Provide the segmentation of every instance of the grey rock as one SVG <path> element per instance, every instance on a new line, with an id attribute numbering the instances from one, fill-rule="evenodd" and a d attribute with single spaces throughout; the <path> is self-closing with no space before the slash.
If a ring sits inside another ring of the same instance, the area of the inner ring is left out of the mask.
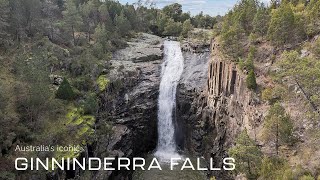
<path id="1" fill-rule="evenodd" d="M 110 61 L 112 69 L 107 75 L 110 81 L 108 86 L 105 91 L 100 94 L 101 104 L 99 111 L 101 115 L 108 114 L 108 119 L 100 119 L 100 121 L 110 121 L 113 125 L 113 132 L 112 137 L 101 137 L 97 145 L 95 153 L 102 156 L 104 154 L 111 154 L 111 156 L 122 156 L 130 158 L 135 157 L 140 157 L 156 148 L 157 138 L 157 103 L 158 91 L 160 83 L 160 76 L 162 52 L 160 48 L 162 44 L 162 38 L 144 33 L 131 41 L 126 49 L 122 49 L 115 53 L 114 59 Z M 113 177 L 114 173 L 104 174 L 108 172 L 99 172 L 97 176 L 102 177 Z M 122 171 L 116 176 L 129 177 L 132 172 Z"/>
<path id="2" fill-rule="evenodd" d="M 127 61 L 131 61 L 135 63 L 153 61 L 162 59 L 163 55 L 161 48 L 161 47 L 163 40 L 159 37 L 157 36 L 144 33 L 141 33 L 135 38 L 129 42 L 128 43 L 128 47 L 125 48 L 114 53 L 114 59 L 116 60 Z"/>

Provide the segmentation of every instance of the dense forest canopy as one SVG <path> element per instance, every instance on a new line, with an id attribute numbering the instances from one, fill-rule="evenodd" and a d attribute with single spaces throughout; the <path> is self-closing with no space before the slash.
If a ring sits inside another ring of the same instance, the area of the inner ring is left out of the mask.
<path id="1" fill-rule="evenodd" d="M 201 13 L 193 17 L 188 13 L 182 11 L 182 6 L 177 3 L 166 6 L 161 10 L 154 7 L 153 4 L 144 4 L 140 1 L 134 5 L 127 4 L 123 5 L 116 1 L 82 0 L 69 0 L 71 1 L 55 0 L 46 1 L 38 0 L 1 0 L 0 5 L 1 12 L 0 17 L 1 28 L 0 31 L 2 45 L 10 44 L 14 41 L 23 41 L 36 36 L 48 36 L 51 41 L 60 44 L 68 44 L 71 40 L 74 45 L 79 45 L 85 42 L 85 38 L 89 43 L 93 34 L 101 34 L 101 31 L 105 31 L 104 35 L 107 41 L 110 40 L 112 44 L 116 46 L 121 45 L 117 41 L 119 38 L 129 36 L 134 32 L 152 32 L 158 35 L 172 35 L 179 36 L 183 28 L 191 28 L 188 23 L 183 23 L 189 19 L 193 27 L 206 28 L 212 28 L 216 22 L 216 18 Z"/>

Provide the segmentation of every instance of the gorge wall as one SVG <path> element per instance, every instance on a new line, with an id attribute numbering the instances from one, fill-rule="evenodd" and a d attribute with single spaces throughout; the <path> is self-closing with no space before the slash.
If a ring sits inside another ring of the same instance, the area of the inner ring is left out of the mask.
<path id="1" fill-rule="evenodd" d="M 248 129 L 249 133 L 254 133 L 255 129 L 254 123 L 262 119 L 263 115 L 256 106 L 260 103 L 257 97 L 256 99 L 253 93 L 247 89 L 245 82 L 245 75 L 238 69 L 236 64 L 227 60 L 222 57 L 217 49 L 218 44 L 213 39 L 210 48 L 211 54 L 203 53 L 190 55 L 187 51 L 185 55 L 186 66 L 179 84 L 177 95 L 177 119 L 178 127 L 182 127 L 178 135 L 179 146 L 197 156 L 204 156 L 205 159 L 213 158 L 215 163 L 215 167 L 222 167 L 222 159 L 227 156 L 226 151 L 232 144 L 237 136 L 244 128 Z M 217 177 L 226 177 L 227 172 L 219 171 L 214 172 L 208 172 L 209 175 L 213 175 Z M 195 56 L 198 58 L 189 58 Z"/>
<path id="2" fill-rule="evenodd" d="M 219 45 L 213 40 L 210 48 L 204 46 L 202 50 L 192 51 L 184 49 L 184 70 L 178 85 L 176 98 L 177 102 L 174 115 L 176 117 L 175 126 L 176 141 L 179 149 L 198 157 L 203 157 L 207 160 L 213 158 L 216 167 L 222 167 L 222 159 L 228 156 L 226 152 L 233 143 L 238 134 L 246 127 L 251 137 L 255 136 L 256 123 L 262 120 L 264 110 L 260 108 L 260 103 L 253 93 L 246 88 L 245 79 L 245 74 L 239 71 L 236 64 L 223 58 L 217 49 Z M 110 63 L 113 69 L 109 74 L 110 83 L 105 91 L 100 94 L 101 101 L 99 114 L 100 120 L 112 123 L 112 132 L 110 136 L 105 136 L 99 139 L 93 148 L 94 157 L 114 156 L 119 157 L 131 157 L 143 156 L 155 149 L 157 144 L 157 102 L 159 90 L 162 55 L 162 39 L 156 36 L 144 34 L 130 42 L 128 47 L 116 53 Z M 99 171 L 93 176 L 97 179 L 108 179 L 130 178 L 132 172 L 112 172 Z M 207 173 L 216 177 L 228 177 L 226 171 L 216 171 Z"/>
<path id="3" fill-rule="evenodd" d="M 157 140 L 157 102 L 159 89 L 162 57 L 162 39 L 158 36 L 142 33 L 136 38 L 127 43 L 130 45 L 126 48 L 118 51 L 114 54 L 114 58 L 109 62 L 112 69 L 108 76 L 110 81 L 106 90 L 100 94 L 101 103 L 99 113 L 100 117 L 99 122 L 107 122 L 111 124 L 112 128 L 110 137 L 105 134 L 98 141 L 94 147 L 95 157 L 142 157 L 149 152 L 156 148 Z M 93 177 L 96 179 L 130 179 L 132 172 L 123 171 L 119 172 L 100 171 Z"/>

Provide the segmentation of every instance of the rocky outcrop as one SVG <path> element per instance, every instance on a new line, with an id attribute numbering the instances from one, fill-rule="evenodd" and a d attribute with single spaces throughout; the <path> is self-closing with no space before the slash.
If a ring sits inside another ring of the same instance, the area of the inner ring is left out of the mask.
<path id="1" fill-rule="evenodd" d="M 162 59 L 163 55 L 161 48 L 162 43 L 162 39 L 159 37 L 150 34 L 144 33 L 142 33 L 138 35 L 138 37 L 133 39 L 129 42 L 128 43 L 128 47 L 124 49 L 118 51 L 114 54 L 114 58 L 115 60 L 126 61 L 131 61 L 135 63 L 153 61 L 157 60 Z"/>
<path id="2" fill-rule="evenodd" d="M 111 137 L 100 138 L 94 150 L 97 156 L 105 157 L 106 155 L 116 157 L 127 157 L 129 158 L 142 156 L 155 148 L 157 141 L 157 102 L 160 79 L 162 52 L 160 49 L 162 43 L 162 39 L 156 36 L 146 34 L 142 34 L 133 40 L 128 47 L 115 53 L 114 59 L 109 62 L 112 64 L 112 69 L 108 76 L 110 82 L 106 90 L 101 94 L 100 117 L 99 121 L 106 121 L 112 124 L 112 133 Z M 97 174 L 95 178 L 100 179 L 108 179 L 129 178 L 132 172 L 116 172 L 118 171 L 108 172 L 102 171 Z"/>
<path id="3" fill-rule="evenodd" d="M 263 115 L 255 106 L 260 103 L 253 93 L 246 88 L 245 81 L 245 76 L 238 69 L 236 64 L 220 57 L 217 51 L 218 44 L 213 40 L 211 47 L 211 56 L 206 60 L 199 58 L 193 59 L 194 63 L 201 61 L 204 63 L 198 68 L 207 74 L 198 74 L 197 81 L 189 74 L 197 75 L 197 71 L 189 71 L 195 66 L 191 63 L 187 63 L 182 77 L 184 77 L 180 82 L 177 94 L 177 120 L 182 130 L 183 137 L 179 137 L 179 146 L 197 156 L 204 156 L 206 159 L 213 158 L 215 163 L 215 167 L 222 167 L 222 159 L 227 156 L 227 149 L 233 144 L 234 140 L 237 136 L 245 127 L 253 131 L 255 122 L 260 121 Z M 208 172 L 208 173 L 217 177 L 228 177 L 226 172 L 222 171 Z"/>
<path id="4" fill-rule="evenodd" d="M 197 42 L 187 41 L 183 41 L 181 47 L 182 51 L 194 53 L 202 53 L 209 52 L 209 50 L 210 44 L 208 44 L 205 42 Z"/>

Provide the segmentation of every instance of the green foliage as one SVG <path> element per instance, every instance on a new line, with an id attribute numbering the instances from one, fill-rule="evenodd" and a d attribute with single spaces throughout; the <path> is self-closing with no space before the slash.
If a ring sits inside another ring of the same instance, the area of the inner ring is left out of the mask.
<path id="1" fill-rule="evenodd" d="M 285 171 L 288 167 L 287 162 L 283 159 L 275 157 L 264 157 L 262 161 L 262 163 L 260 173 L 260 177 L 264 178 L 262 179 L 291 179 L 292 177 L 291 172 Z M 284 175 L 288 177 L 286 178 L 284 178 Z"/>
<path id="2" fill-rule="evenodd" d="M 87 95 L 87 97 L 86 97 L 84 102 L 83 103 L 83 113 L 86 114 L 92 114 L 92 115 L 96 114 L 98 108 L 98 104 L 97 97 L 94 93 Z"/>
<path id="3" fill-rule="evenodd" d="M 236 159 L 236 169 L 237 173 L 242 173 L 246 174 L 247 178 L 250 179 L 256 179 L 259 175 L 259 169 L 261 165 L 262 153 L 253 140 L 248 136 L 247 132 L 246 128 L 245 130 L 241 132 L 241 133 L 236 140 L 236 145 L 228 150 L 230 157 L 232 157 Z"/>
<path id="4" fill-rule="evenodd" d="M 267 35 L 268 27 L 270 19 L 269 12 L 270 11 L 266 8 L 262 6 L 263 7 L 259 7 L 256 14 L 255 15 L 252 23 L 253 29 L 253 33 L 257 34 L 258 35 L 263 37 Z"/>
<path id="5" fill-rule="evenodd" d="M 127 16 L 126 18 L 123 11 L 122 11 L 119 16 L 116 16 L 114 22 L 115 20 L 115 26 L 116 24 L 117 31 L 121 36 L 125 36 L 130 34 L 130 31 L 132 28 L 129 21 L 128 22 Z"/>
<path id="6" fill-rule="evenodd" d="M 64 78 L 56 93 L 56 97 L 60 99 L 67 100 L 73 100 L 75 98 L 75 94 L 71 86 L 66 78 Z"/>
<path id="7" fill-rule="evenodd" d="M 256 78 L 255 75 L 253 68 L 252 70 L 250 70 L 246 80 L 247 88 L 254 90 L 257 88 Z"/>
<path id="8" fill-rule="evenodd" d="M 107 87 L 109 83 L 109 81 L 106 76 L 107 75 L 101 75 L 97 80 L 97 84 L 99 88 L 100 91 L 104 91 Z"/>
<path id="9" fill-rule="evenodd" d="M 9 25 L 9 16 L 8 18 L 9 10 L 9 1 L 7 0 L 0 0 L 0 46 L 5 45 L 8 43 L 5 41 L 9 40 L 7 39 L 10 35 L 8 31 Z"/>
<path id="10" fill-rule="evenodd" d="M 289 162 L 282 158 L 276 157 L 267 157 L 265 156 L 262 161 L 262 164 L 260 172 L 260 178 L 263 179 L 287 180 L 298 179 L 300 180 L 305 178 L 308 179 L 312 177 L 313 180 L 315 179 L 311 176 L 311 173 L 307 171 L 300 166 L 294 167 L 290 166 Z"/>
<path id="11" fill-rule="evenodd" d="M 67 1 L 66 4 L 66 9 L 67 10 L 63 11 L 64 19 L 64 27 L 67 27 L 67 30 L 71 32 L 72 33 L 73 41 L 74 45 L 76 45 L 76 38 L 75 31 L 80 28 L 80 27 L 82 23 L 82 17 L 81 17 L 79 12 L 74 1 Z"/>
<path id="12" fill-rule="evenodd" d="M 114 30 L 113 20 L 111 18 L 109 12 L 108 7 L 106 3 L 103 3 L 99 8 L 98 10 L 100 15 L 99 18 L 100 16 L 100 24 L 104 24 L 105 25 L 105 29 L 110 32 Z"/>
<path id="13" fill-rule="evenodd" d="M 242 56 L 243 54 L 243 47 L 241 43 L 242 39 L 242 33 L 244 32 L 238 24 L 235 25 L 230 27 L 226 27 L 222 29 L 229 29 L 227 30 L 223 30 L 221 36 L 221 40 L 222 40 L 221 44 L 224 52 L 228 55 L 235 59 Z"/>
<path id="14" fill-rule="evenodd" d="M 277 9 L 272 10 L 271 17 L 270 25 L 268 31 L 268 36 L 274 45 L 280 46 L 293 42 L 293 36 L 295 25 L 295 19 L 294 14 L 290 5 L 286 4 L 283 4 Z"/>
<path id="15" fill-rule="evenodd" d="M 268 103 L 272 105 L 273 104 L 278 101 L 279 101 L 285 96 L 286 90 L 281 86 L 276 86 L 272 88 L 269 87 L 263 90 L 262 93 L 262 98 L 264 101 L 268 101 Z"/>
<path id="16" fill-rule="evenodd" d="M 238 23 L 245 32 L 246 34 L 250 34 L 253 28 L 253 26 L 252 24 L 255 16 L 253 15 L 256 14 L 258 6 L 258 2 L 255 0 L 241 0 L 237 6 L 235 6 L 234 10 L 234 14 L 233 16 L 236 22 L 237 23 Z"/>
<path id="17" fill-rule="evenodd" d="M 213 28 L 213 27 L 217 22 L 216 18 L 214 17 L 212 17 L 208 15 L 203 15 L 203 13 L 201 12 L 192 18 L 192 22 L 193 26 L 197 27 L 198 28 L 211 28 L 209 29 Z"/>
<path id="18" fill-rule="evenodd" d="M 187 36 L 188 38 L 188 34 L 192 29 L 193 31 L 193 25 L 192 27 L 191 20 L 189 19 L 185 21 L 184 22 L 182 26 L 182 30 L 181 35 L 186 38 Z"/>
<path id="19" fill-rule="evenodd" d="M 274 144 L 275 142 L 276 154 L 278 154 L 278 148 L 283 144 L 291 143 L 293 139 L 292 135 L 293 129 L 293 124 L 288 114 L 286 114 L 285 110 L 278 101 L 277 103 L 273 104 L 269 110 L 268 115 L 266 116 L 263 128 L 263 139 L 266 141 L 273 141 Z"/>
<path id="20" fill-rule="evenodd" d="M 172 19 L 170 18 L 167 22 L 165 27 L 164 30 L 164 34 L 168 36 L 179 36 L 182 30 L 182 23 L 180 22 L 176 22 Z"/>
<path id="21" fill-rule="evenodd" d="M 313 36 L 319 33 L 320 31 L 320 1 L 318 1 L 312 0 L 309 4 L 307 8 L 306 17 L 307 20 L 306 31 L 309 36 Z"/>
<path id="22" fill-rule="evenodd" d="M 103 53 L 107 53 L 109 50 L 109 46 L 108 48 L 109 42 L 108 44 L 109 40 L 109 31 L 108 33 L 104 24 L 98 24 L 98 25 L 95 30 L 94 36 L 96 40 L 96 44 L 97 43 L 102 46 L 101 49 Z"/>
<path id="23" fill-rule="evenodd" d="M 303 92 L 307 97 L 318 96 L 320 95 L 320 88 L 319 90 L 320 84 L 320 62 L 317 60 L 313 58 L 309 57 L 300 57 L 299 53 L 295 51 L 288 51 L 290 52 L 285 51 L 282 55 L 280 60 L 277 64 L 280 68 L 281 69 L 277 74 L 278 78 L 288 77 L 288 76 L 292 78 L 299 87 L 302 88 Z M 309 99 L 311 103 L 312 103 L 316 106 L 320 106 L 320 101 L 313 101 L 316 99 Z"/>
<path id="24" fill-rule="evenodd" d="M 90 137 L 92 137 L 94 132 L 94 129 L 95 117 L 91 115 L 85 115 L 84 110 L 81 108 L 74 108 L 70 110 L 70 111 L 66 116 L 66 124 L 69 130 L 69 132 L 72 136 L 74 138 L 75 142 L 79 142 L 83 144 L 84 145 L 89 142 L 90 142 Z"/>
<path id="25" fill-rule="evenodd" d="M 182 14 L 182 5 L 177 3 L 176 3 L 169 5 L 165 6 L 162 10 L 164 14 L 171 18 L 175 21 L 177 22 L 180 21 L 180 17 Z"/>
<path id="26" fill-rule="evenodd" d="M 301 177 L 300 180 L 315 180 L 315 178 L 313 176 L 309 175 L 305 175 Z"/>
<path id="27" fill-rule="evenodd" d="M 254 70 L 254 58 L 256 51 L 255 47 L 252 46 L 249 51 L 249 53 L 247 58 L 244 62 L 240 57 L 239 60 L 239 66 L 241 70 L 246 70 L 247 72 L 251 72 L 249 71 Z"/>
<path id="28" fill-rule="evenodd" d="M 318 58 L 320 58 L 320 38 L 317 38 L 317 39 L 313 44 L 311 48 L 312 53 Z"/>

